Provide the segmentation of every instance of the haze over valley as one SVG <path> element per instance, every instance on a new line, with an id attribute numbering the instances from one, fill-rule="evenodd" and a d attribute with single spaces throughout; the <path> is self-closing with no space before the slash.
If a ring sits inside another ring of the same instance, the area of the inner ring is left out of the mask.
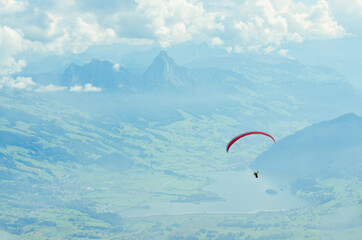
<path id="1" fill-rule="evenodd" d="M 362 160 L 362 139 L 361 30 L 356 24 L 361 18 L 358 14 L 361 6 L 351 1 L 353 8 L 345 8 L 337 1 L 246 1 L 239 3 L 229 0 L 225 2 L 175 1 L 86 2 L 82 1 L 50 2 L 41 7 L 37 2 L 14 0 L 0 2 L 0 134 L 0 239 L 254 239 L 358 239 L 362 232 Z M 264 135 L 250 135 L 236 141 L 226 153 L 226 146 L 233 137 L 249 131 L 263 131 L 274 137 L 275 143 Z"/>

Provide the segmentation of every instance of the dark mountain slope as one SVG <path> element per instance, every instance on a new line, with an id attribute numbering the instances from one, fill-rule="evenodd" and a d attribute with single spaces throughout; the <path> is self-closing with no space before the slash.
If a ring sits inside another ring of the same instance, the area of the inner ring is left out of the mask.
<path id="1" fill-rule="evenodd" d="M 101 61 L 94 59 L 89 63 L 83 66 L 79 66 L 75 64 L 71 64 L 64 72 L 62 77 L 61 84 L 62 85 L 70 87 L 77 85 L 83 86 L 88 83 L 92 84 L 93 86 L 108 90 L 121 89 L 130 86 L 132 82 L 136 82 L 136 78 L 125 69 L 120 66 L 115 65 L 108 61 Z"/>
<path id="2" fill-rule="evenodd" d="M 143 74 L 143 88 L 146 90 L 162 90 L 177 91 L 189 89 L 193 86 L 193 81 L 191 76 L 186 68 L 178 66 L 173 59 L 169 57 L 165 51 L 161 51 L 159 55 L 156 57 L 152 63 Z"/>
<path id="3" fill-rule="evenodd" d="M 291 135 L 284 138 L 275 144 L 256 159 L 251 166 L 254 169 L 259 169 L 270 174 L 287 175 L 297 177 L 318 174 L 328 175 L 339 174 L 350 174 L 361 175 L 362 143 L 362 118 L 352 113 L 338 117 L 330 121 L 324 121 L 305 128 Z"/>

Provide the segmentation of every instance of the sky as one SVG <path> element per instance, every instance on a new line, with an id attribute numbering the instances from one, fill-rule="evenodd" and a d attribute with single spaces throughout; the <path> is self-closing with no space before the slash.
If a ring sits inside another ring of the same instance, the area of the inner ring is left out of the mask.
<path id="1" fill-rule="evenodd" d="M 255 52 L 261 54 L 277 53 L 282 56 L 291 57 L 289 49 L 284 46 L 291 43 L 298 44 L 306 42 L 337 39 L 359 38 L 362 34 L 362 0 L 241 0 L 210 0 L 206 1 L 194 0 L 64 0 L 51 0 L 47 1 L 33 0 L 0 0 L 0 88 L 5 85 L 21 88 L 32 85 L 31 79 L 23 77 L 17 79 L 11 78 L 12 74 L 21 72 L 27 64 L 26 56 L 33 55 L 49 56 L 54 55 L 81 54 L 91 46 L 102 45 L 123 44 L 127 46 L 159 46 L 166 49 L 176 44 L 187 42 L 205 43 L 211 47 L 224 49 L 226 52 L 235 53 Z"/>

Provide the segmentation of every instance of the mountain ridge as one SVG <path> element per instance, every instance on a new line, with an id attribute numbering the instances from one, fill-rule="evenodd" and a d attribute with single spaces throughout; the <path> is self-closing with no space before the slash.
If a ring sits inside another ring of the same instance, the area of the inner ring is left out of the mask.
<path id="1" fill-rule="evenodd" d="M 167 55 L 166 51 L 161 51 L 142 75 L 143 83 L 146 89 L 150 89 L 154 90 L 157 89 L 180 90 L 184 90 L 192 88 L 194 84 L 192 78 L 187 69 L 176 64 L 176 63 L 172 58 Z"/>
<path id="2" fill-rule="evenodd" d="M 99 87 L 103 89 L 112 90 L 119 88 L 128 87 L 136 78 L 131 74 L 124 68 L 116 64 L 114 64 L 108 61 L 103 61 L 95 59 L 92 59 L 92 61 L 82 66 L 72 63 L 66 68 L 61 78 L 61 85 L 69 87 L 73 87 L 77 85 L 83 86 L 86 84 L 91 84 L 95 87 Z"/>
<path id="3" fill-rule="evenodd" d="M 277 174 L 293 176 L 303 176 L 335 173 L 339 171 L 339 174 L 346 172 L 349 174 L 360 172 L 361 166 L 360 161 L 362 154 L 362 137 L 362 117 L 352 113 L 348 113 L 331 120 L 320 122 L 307 127 L 284 138 L 279 141 L 255 159 L 251 166 L 253 168 L 268 172 L 271 174 Z"/>

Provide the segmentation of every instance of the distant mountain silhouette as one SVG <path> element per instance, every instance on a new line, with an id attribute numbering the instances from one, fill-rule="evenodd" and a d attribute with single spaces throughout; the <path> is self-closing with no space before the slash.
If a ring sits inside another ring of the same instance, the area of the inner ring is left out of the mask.
<path id="1" fill-rule="evenodd" d="M 173 90 L 180 91 L 192 88 L 193 86 L 193 81 L 187 69 L 183 67 L 178 66 L 172 58 L 168 56 L 165 51 L 161 51 L 159 55 L 155 59 L 143 74 L 143 88 L 149 90 Z"/>
<path id="2" fill-rule="evenodd" d="M 361 174 L 362 146 L 362 118 L 352 113 L 338 117 L 330 121 L 324 121 L 310 126 L 282 139 L 254 160 L 250 167 L 269 174 L 285 175 L 297 177 L 320 174 L 324 175 L 345 174 L 352 174 L 357 176 Z"/>
<path id="3" fill-rule="evenodd" d="M 133 80 L 135 82 L 135 77 L 127 71 L 127 70 L 108 61 L 102 61 L 94 59 L 89 63 L 83 66 L 79 66 L 75 64 L 70 64 L 68 68 L 63 73 L 61 81 L 61 85 L 71 87 L 77 85 L 83 86 L 88 83 L 92 84 L 94 87 L 98 87 L 104 89 L 112 90 L 117 89 L 121 89 L 129 86 Z"/>
<path id="4" fill-rule="evenodd" d="M 214 68 L 206 68 L 202 68 L 192 69 L 191 72 L 195 80 L 195 86 L 198 88 L 208 92 L 211 91 L 217 92 L 238 93 L 246 88 L 250 90 L 255 88 L 254 84 L 245 78 L 242 74 L 238 73 L 232 71 L 214 67 Z"/>
<path id="5" fill-rule="evenodd" d="M 236 73 L 240 75 L 238 77 L 242 82 L 244 78 L 255 84 L 259 93 L 268 96 L 277 97 L 289 95 L 294 97 L 299 101 L 315 104 L 330 104 L 332 100 L 334 105 L 339 108 L 343 105 L 353 105 L 356 101 L 355 94 L 351 85 L 343 76 L 333 69 L 319 66 L 309 66 L 294 60 L 278 57 L 240 54 L 229 56 L 197 60 L 187 63 L 185 66 L 190 68 L 193 72 L 198 69 L 206 69 L 214 68 L 226 70 L 233 73 L 231 79 L 236 77 Z M 200 77 L 204 79 L 205 73 Z M 200 70 L 195 73 L 199 74 Z M 221 74 L 220 70 L 217 74 Z M 197 76 L 194 78 L 201 78 Z"/>

